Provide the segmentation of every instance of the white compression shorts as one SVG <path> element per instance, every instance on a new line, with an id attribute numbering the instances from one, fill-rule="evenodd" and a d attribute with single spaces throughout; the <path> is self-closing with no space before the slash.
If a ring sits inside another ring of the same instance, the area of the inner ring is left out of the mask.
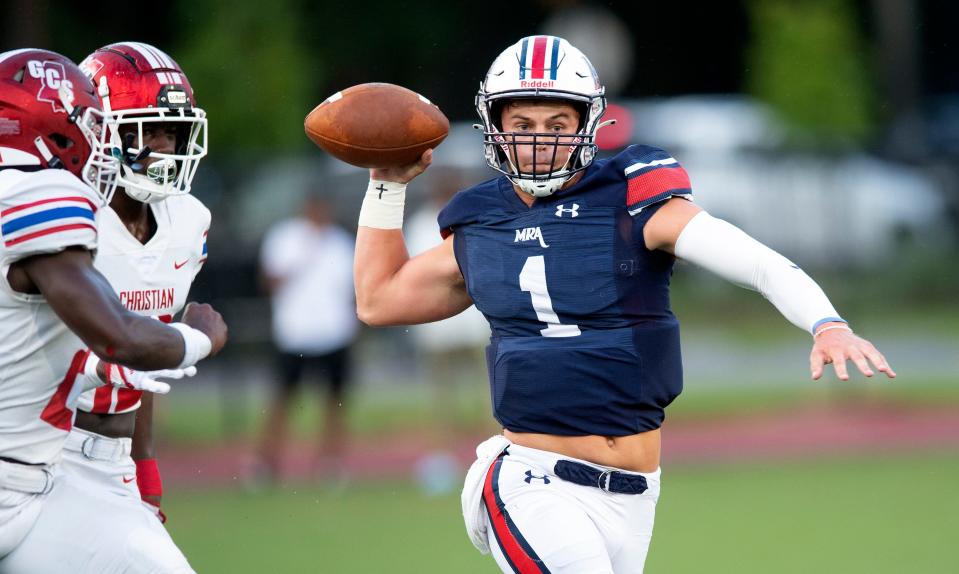
<path id="1" fill-rule="evenodd" d="M 812 333 L 820 324 L 831 321 L 845 322 L 838 314 L 819 285 L 795 264 L 726 221 L 715 218 L 704 211 L 694 216 L 681 232 L 675 246 L 675 255 L 716 274 L 725 279 L 739 285 L 759 292 L 767 299 L 793 324 Z"/>

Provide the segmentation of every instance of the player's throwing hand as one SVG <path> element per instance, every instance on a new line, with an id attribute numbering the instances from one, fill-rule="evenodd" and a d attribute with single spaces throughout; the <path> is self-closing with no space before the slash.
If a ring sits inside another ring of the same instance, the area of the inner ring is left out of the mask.
<path id="1" fill-rule="evenodd" d="M 370 180 L 387 181 L 404 184 L 408 183 L 413 179 L 421 174 L 428 168 L 432 161 L 433 149 L 427 149 L 417 162 L 403 166 L 384 168 L 375 168 L 370 170 Z"/>

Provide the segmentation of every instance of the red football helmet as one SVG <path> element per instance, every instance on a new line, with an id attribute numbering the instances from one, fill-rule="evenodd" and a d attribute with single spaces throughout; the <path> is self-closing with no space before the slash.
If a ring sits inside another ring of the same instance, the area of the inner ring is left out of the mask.
<path id="1" fill-rule="evenodd" d="M 197 106 L 190 83 L 178 64 L 162 51 L 150 45 L 134 42 L 122 42 L 100 48 L 81 63 L 80 67 L 94 82 L 106 113 L 110 115 L 108 135 L 113 154 L 122 164 L 118 182 L 132 198 L 144 202 L 157 202 L 170 196 L 189 193 L 199 162 L 207 153 L 206 113 Z M 144 147 L 144 124 L 159 123 L 175 126 L 177 133 L 174 153 L 163 153 Z"/>
<path id="2" fill-rule="evenodd" d="M 118 164 L 105 150 L 104 114 L 92 83 L 70 59 L 53 52 L 36 49 L 21 49 L 0 53 L 0 167 L 16 166 L 31 169 L 64 168 L 75 174 L 108 201 L 115 187 Z"/>

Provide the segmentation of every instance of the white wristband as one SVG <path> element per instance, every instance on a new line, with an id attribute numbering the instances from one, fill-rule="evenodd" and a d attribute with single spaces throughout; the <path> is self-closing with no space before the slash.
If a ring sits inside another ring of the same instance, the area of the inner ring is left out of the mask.
<path id="1" fill-rule="evenodd" d="M 368 186 L 359 215 L 359 225 L 369 227 L 381 229 L 401 229 L 403 225 L 403 220 L 405 200 L 406 184 L 371 179 Z"/>
<path id="2" fill-rule="evenodd" d="M 179 331 L 183 338 L 184 342 L 184 356 L 182 362 L 177 368 L 184 369 L 193 365 L 204 358 L 209 355 L 212 349 L 212 342 L 206 334 L 181 322 L 176 322 L 169 325 Z"/>
<path id="3" fill-rule="evenodd" d="M 96 388 L 103 385 L 104 383 L 97 372 L 97 365 L 101 362 L 98 356 L 91 351 L 88 355 L 84 365 L 83 378 L 83 391 L 85 391 Z"/>

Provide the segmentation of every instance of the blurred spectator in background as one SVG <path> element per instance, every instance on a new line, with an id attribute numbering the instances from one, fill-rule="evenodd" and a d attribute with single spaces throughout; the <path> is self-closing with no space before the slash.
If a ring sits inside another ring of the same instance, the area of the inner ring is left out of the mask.
<path id="1" fill-rule="evenodd" d="M 432 448 L 417 464 L 417 474 L 420 485 L 427 494 L 441 494 L 460 487 L 461 469 L 450 451 L 456 443 L 457 421 L 462 394 L 470 398 L 476 395 L 484 396 L 486 382 L 484 347 L 488 342 L 490 334 L 489 326 L 482 314 L 474 306 L 460 314 L 438 322 L 410 326 L 420 358 L 419 364 L 431 389 L 433 413 L 435 425 Z M 458 190 L 470 187 L 463 169 L 442 168 L 430 179 L 429 198 L 407 221 L 404 234 L 411 257 L 443 243 L 437 220 L 440 211 Z M 473 385 L 482 385 L 484 390 L 474 394 Z"/>
<path id="2" fill-rule="evenodd" d="M 259 448 L 259 459 L 254 477 L 260 481 L 273 480 L 280 474 L 282 457 L 288 431 L 289 412 L 295 393 L 304 374 L 321 378 L 329 387 L 322 403 L 322 420 L 315 469 L 322 474 L 340 474 L 346 446 L 346 428 L 344 412 L 345 391 L 350 377 L 350 348 L 356 337 L 358 324 L 355 313 L 352 273 L 353 241 L 350 235 L 333 221 L 329 205 L 315 192 L 310 192 L 303 202 L 300 215 L 277 223 L 266 234 L 260 256 L 260 266 L 271 297 L 273 323 L 273 339 L 276 349 L 278 380 L 274 387 Z"/>

